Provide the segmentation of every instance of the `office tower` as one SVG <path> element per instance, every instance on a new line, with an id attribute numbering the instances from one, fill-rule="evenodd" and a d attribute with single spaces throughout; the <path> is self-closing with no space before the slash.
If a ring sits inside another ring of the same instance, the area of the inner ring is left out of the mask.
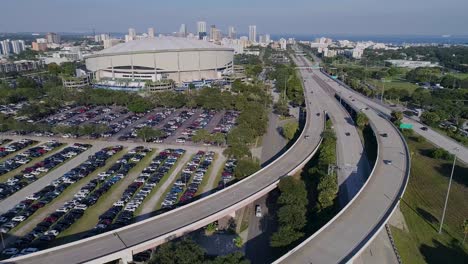
<path id="1" fill-rule="evenodd" d="M 271 39 L 270 34 L 266 34 L 265 36 L 265 40 L 268 45 L 271 41 Z"/>
<path id="2" fill-rule="evenodd" d="M 220 41 L 222 37 L 222 33 L 220 29 L 215 28 L 213 32 L 213 41 Z"/>
<path id="3" fill-rule="evenodd" d="M 155 32 L 153 27 L 149 28 L 148 29 L 148 37 L 150 38 L 154 38 L 155 36 Z"/>
<path id="4" fill-rule="evenodd" d="M 25 50 L 25 44 L 23 40 L 14 40 L 10 42 L 11 44 L 11 48 L 12 52 L 16 54 L 20 54 L 21 52 Z"/>
<path id="5" fill-rule="evenodd" d="M 130 40 L 135 40 L 136 38 L 136 32 L 134 28 L 130 28 L 128 29 L 129 35 L 128 33 L 129 39 Z"/>
<path id="6" fill-rule="evenodd" d="M 210 40 L 214 40 L 215 35 L 215 31 L 217 30 L 215 25 L 211 25 L 210 30 L 210 36 L 209 34 Z"/>
<path id="7" fill-rule="evenodd" d="M 236 39 L 236 31 L 234 27 L 233 26 L 229 26 L 228 31 L 228 37 L 231 39 Z"/>
<path id="8" fill-rule="evenodd" d="M 52 44 L 50 43 L 56 44 L 60 44 L 60 35 L 59 35 L 55 33 L 50 32 L 46 34 L 47 43 Z"/>
<path id="9" fill-rule="evenodd" d="M 207 25 L 205 21 L 198 21 L 197 24 L 197 34 L 200 35 L 200 33 L 206 33 L 207 31 L 206 25 Z"/>
<path id="10" fill-rule="evenodd" d="M 9 55 L 11 52 L 10 42 L 9 39 L 5 39 L 7 40 L 0 41 L 1 48 L 0 49 L 2 54 L 5 55 Z"/>
<path id="11" fill-rule="evenodd" d="M 256 36 L 257 32 L 256 29 L 256 25 L 250 25 L 249 28 L 249 41 L 253 43 L 256 43 Z"/>
<path id="12" fill-rule="evenodd" d="M 179 29 L 179 35 L 182 37 L 186 37 L 187 33 L 187 31 L 186 24 L 181 24 L 180 28 Z"/>

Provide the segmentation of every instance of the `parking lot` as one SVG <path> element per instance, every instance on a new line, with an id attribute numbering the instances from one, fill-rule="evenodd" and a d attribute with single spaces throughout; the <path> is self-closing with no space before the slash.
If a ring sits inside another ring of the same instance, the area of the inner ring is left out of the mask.
<path id="1" fill-rule="evenodd" d="M 112 106 L 97 106 L 75 105 L 65 106 L 50 115 L 39 120 L 29 119 L 23 116 L 19 116 L 18 111 L 25 105 L 17 104 L 0 106 L 0 110 L 16 119 L 31 123 L 36 123 L 51 127 L 50 131 L 41 132 L 39 131 L 26 134 L 20 131 L 10 131 L 3 134 L 7 135 L 16 135 L 48 137 L 97 139 L 108 141 L 116 141 L 143 142 L 137 135 L 138 130 L 144 127 L 149 127 L 163 131 L 164 135 L 159 138 L 154 138 L 150 141 L 157 143 L 189 145 L 193 146 L 207 144 L 212 144 L 212 142 L 193 143 L 191 139 L 199 129 L 204 129 L 211 133 L 222 133 L 227 134 L 235 125 L 239 113 L 235 111 L 221 111 L 194 109 L 156 108 L 145 113 L 133 113 L 124 107 Z M 62 132 L 68 127 L 74 132 Z M 90 126 L 87 131 L 86 126 Z M 0 159 L 2 154 L 0 151 Z"/>
<path id="2" fill-rule="evenodd" d="M 222 167 L 225 159 L 222 155 L 222 148 L 205 146 L 201 148 L 187 145 L 183 147 L 173 144 L 149 143 L 140 147 L 138 142 L 103 140 L 58 138 L 54 141 L 44 137 L 31 136 L 31 140 L 37 142 L 35 147 L 24 147 L 12 156 L 25 152 L 36 153 L 46 147 L 48 152 L 58 148 L 55 152 L 39 154 L 36 161 L 24 164 L 20 168 L 21 182 L 27 182 L 24 187 L 8 195 L 0 203 L 0 230 L 3 234 L 7 246 L 1 257 L 5 258 L 20 254 L 28 254 L 41 249 L 61 244 L 117 228 L 141 219 L 136 217 L 144 215 L 150 216 L 157 209 L 154 201 L 163 202 L 168 194 L 172 195 L 174 184 L 182 187 L 182 191 L 177 190 L 178 197 L 171 208 L 190 201 L 200 190 L 202 182 L 210 182 L 212 186 L 204 186 L 203 190 L 216 187 L 217 172 L 210 169 L 216 161 L 216 167 Z M 28 182 L 26 175 L 36 171 L 41 173 L 35 175 L 36 180 Z M 22 139 L 18 136 L 11 136 L 11 142 L 4 142 L 3 147 Z M 197 120 L 203 112 L 199 112 L 192 120 L 187 119 L 187 127 Z M 96 117 L 89 122 L 97 122 L 106 116 Z M 168 116 L 178 116 L 178 113 L 172 112 Z M 182 178 L 185 185 L 180 185 Z M 158 124 L 163 127 L 164 122 Z M 127 117 L 117 117 L 123 119 Z"/>

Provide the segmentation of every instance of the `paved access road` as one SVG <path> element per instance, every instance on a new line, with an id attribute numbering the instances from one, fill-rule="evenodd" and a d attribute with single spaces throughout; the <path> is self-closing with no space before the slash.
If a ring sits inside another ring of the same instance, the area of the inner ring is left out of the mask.
<path id="1" fill-rule="evenodd" d="M 364 112 L 368 117 L 378 138 L 379 148 L 379 157 L 374 171 L 361 190 L 346 207 L 320 230 L 280 259 L 275 263 L 340 263 L 349 261 L 363 250 L 383 226 L 393 211 L 404 191 L 409 173 L 409 159 L 406 147 L 398 132 L 391 123 L 374 110 L 370 108 Z M 361 102 L 348 100 L 348 102 L 358 109 L 368 107 Z M 315 74 L 322 78 L 320 71 L 314 71 Z M 343 93 L 348 99 L 352 92 Z M 379 137 L 383 133 L 387 133 L 389 137 Z"/>
<path id="2" fill-rule="evenodd" d="M 131 248 L 137 252 L 141 243 L 145 241 L 163 240 L 168 237 L 194 230 L 207 224 L 215 217 L 225 215 L 240 206 L 254 201 L 249 198 L 275 184 L 279 179 L 295 169 L 302 160 L 311 155 L 316 147 L 320 142 L 323 129 L 323 115 L 319 116 L 309 113 L 303 134 L 309 137 L 300 137 L 292 148 L 276 161 L 264 168 L 259 172 L 247 178 L 239 183 L 214 194 L 175 210 L 117 230 L 84 240 L 10 260 L 19 263 L 42 263 L 46 264 L 55 263 L 80 263 L 98 259 Z M 306 107 L 308 113 L 322 112 L 318 103 L 319 99 L 310 92 L 312 87 L 306 83 Z"/>

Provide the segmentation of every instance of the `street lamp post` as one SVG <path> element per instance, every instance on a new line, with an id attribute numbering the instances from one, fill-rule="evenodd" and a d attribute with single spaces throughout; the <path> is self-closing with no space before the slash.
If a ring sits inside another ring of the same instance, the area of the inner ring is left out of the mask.
<path id="1" fill-rule="evenodd" d="M 453 176 L 456 162 L 456 153 L 457 153 L 459 149 L 455 147 L 454 152 L 454 157 L 453 164 L 449 181 L 447 193 L 446 195 L 444 207 L 440 224 L 438 233 L 441 234 L 443 226 L 445 215 L 448 202 L 449 195 L 451 187 L 452 181 Z"/>

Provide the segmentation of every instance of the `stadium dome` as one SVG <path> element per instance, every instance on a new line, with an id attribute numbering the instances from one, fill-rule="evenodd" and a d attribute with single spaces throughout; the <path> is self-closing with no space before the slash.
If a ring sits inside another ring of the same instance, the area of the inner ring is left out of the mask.
<path id="1" fill-rule="evenodd" d="M 129 41 L 112 47 L 91 55 L 86 58 L 86 65 L 87 69 L 93 72 L 96 80 L 103 80 L 156 81 L 170 79 L 178 83 L 185 83 L 204 80 L 213 80 L 220 79 L 224 72 L 232 69 L 233 63 L 234 50 L 220 46 L 204 41 L 186 38 L 168 37 L 160 37 Z"/>

